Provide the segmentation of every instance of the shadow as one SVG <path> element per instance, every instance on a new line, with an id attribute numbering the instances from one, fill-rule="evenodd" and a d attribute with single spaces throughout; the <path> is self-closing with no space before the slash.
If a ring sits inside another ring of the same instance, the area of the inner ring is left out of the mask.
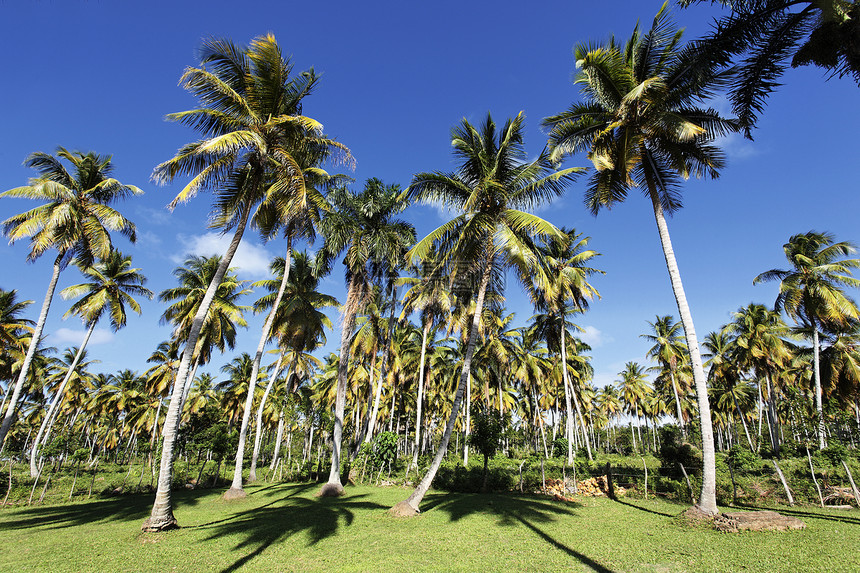
<path id="1" fill-rule="evenodd" d="M 668 517 L 671 518 L 676 517 L 677 514 L 671 514 L 658 511 L 640 506 L 635 504 L 628 501 L 625 501 L 619 498 L 614 498 L 613 501 L 620 504 L 645 512 L 664 517 Z"/>
<path id="2" fill-rule="evenodd" d="M 738 504 L 735 508 L 741 510 L 745 509 L 752 510 L 764 510 L 775 511 L 779 513 L 803 519 L 803 518 L 824 520 L 840 522 L 851 525 L 860 525 L 860 516 L 847 515 L 843 516 L 823 513 L 819 513 L 812 511 L 804 511 L 796 508 L 786 507 L 767 507 L 748 504 Z M 856 510 L 837 510 L 840 511 L 848 511 L 856 513 Z"/>
<path id="3" fill-rule="evenodd" d="M 380 504 L 365 501 L 366 494 L 336 498 L 310 498 L 297 496 L 316 484 L 280 487 L 280 491 L 285 493 L 269 503 L 239 511 L 221 520 L 193 527 L 200 530 L 210 530 L 204 541 L 229 536 L 235 536 L 241 539 L 231 550 L 238 552 L 249 551 L 221 572 L 226 573 L 236 571 L 261 554 L 273 544 L 302 533 L 307 536 L 308 547 L 336 534 L 341 524 L 348 527 L 353 524 L 355 510 L 380 510 L 388 508 Z"/>
<path id="4" fill-rule="evenodd" d="M 543 496 L 516 494 L 440 494 L 426 495 L 423 513 L 430 511 L 442 511 L 449 514 L 451 521 L 458 521 L 467 515 L 475 513 L 490 514 L 496 516 L 498 525 L 507 526 L 523 525 L 546 543 L 574 558 L 592 570 L 601 573 L 612 573 L 612 570 L 554 538 L 536 524 L 555 521 L 560 517 L 577 517 L 575 509 L 583 506 L 575 502 L 557 502 L 549 500 Z"/>
<path id="5" fill-rule="evenodd" d="M 4 510 L 2 515 L 4 519 L 0 522 L 0 530 L 24 529 L 38 527 L 53 529 L 65 528 L 94 523 L 116 521 L 142 521 L 150 514 L 154 499 L 153 494 L 136 494 L 132 495 L 121 495 L 105 499 L 98 499 L 90 501 L 48 506 L 30 506 Z M 201 497 L 211 495 L 211 491 L 201 490 L 173 492 L 174 510 L 184 505 L 197 505 Z"/>

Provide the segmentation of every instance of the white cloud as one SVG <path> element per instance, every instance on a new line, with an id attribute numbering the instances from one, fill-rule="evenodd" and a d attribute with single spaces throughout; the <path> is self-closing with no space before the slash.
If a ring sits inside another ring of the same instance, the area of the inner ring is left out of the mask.
<path id="1" fill-rule="evenodd" d="M 66 343 L 78 346 L 82 343 L 87 330 L 77 330 L 66 328 L 61 328 L 50 334 L 52 343 L 62 344 Z M 108 330 L 96 328 L 88 341 L 87 346 L 99 345 L 108 343 L 112 341 L 114 337 L 113 333 Z"/>
<path id="2" fill-rule="evenodd" d="M 595 327 L 590 325 L 583 326 L 584 332 L 580 332 L 577 336 L 584 342 L 593 348 L 596 348 L 613 341 L 612 337 L 605 334 L 600 330 Z"/>
<path id="3" fill-rule="evenodd" d="M 170 258 L 174 263 L 182 264 L 189 255 L 206 256 L 223 255 L 226 251 L 232 238 L 232 235 L 223 235 L 219 233 L 212 232 L 202 235 L 177 235 L 177 240 L 182 246 L 182 250 Z M 231 266 L 239 269 L 240 273 L 249 275 L 253 277 L 269 277 L 269 266 L 272 256 L 264 247 L 246 242 L 242 242 L 232 260 Z"/>
<path id="4" fill-rule="evenodd" d="M 168 225 L 172 220 L 171 214 L 166 208 L 158 209 L 149 208 L 149 207 L 138 206 L 135 211 L 139 214 L 148 222 L 155 225 Z"/>
<path id="5" fill-rule="evenodd" d="M 762 154 L 761 146 L 745 138 L 740 134 L 733 133 L 716 139 L 714 143 L 717 147 L 721 148 L 730 159 L 743 160 Z"/>

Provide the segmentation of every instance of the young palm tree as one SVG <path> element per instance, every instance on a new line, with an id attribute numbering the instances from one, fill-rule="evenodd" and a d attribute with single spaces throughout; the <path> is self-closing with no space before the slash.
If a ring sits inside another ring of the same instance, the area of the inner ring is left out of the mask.
<path id="1" fill-rule="evenodd" d="M 335 258 L 345 252 L 344 260 L 347 286 L 347 298 L 342 310 L 342 328 L 335 401 L 335 422 L 332 437 L 332 463 L 327 484 L 321 490 L 321 495 L 336 496 L 343 493 L 340 477 L 341 454 L 348 375 L 349 346 L 355 325 L 356 314 L 370 296 L 371 282 L 389 276 L 390 270 L 402 260 L 402 254 L 415 240 L 415 231 L 411 224 L 395 218 L 407 206 L 401 199 L 399 186 L 386 184 L 374 178 L 367 181 L 362 192 L 354 193 L 344 188 L 335 189 L 327 196 L 333 209 L 324 216 L 320 226 L 325 242 L 318 255 L 322 267 L 328 269 Z"/>
<path id="2" fill-rule="evenodd" d="M 639 335 L 654 345 L 647 351 L 647 356 L 657 361 L 664 373 L 668 373 L 676 407 L 676 415 L 683 436 L 686 440 L 686 431 L 678 388 L 677 374 L 679 367 L 685 360 L 687 348 L 683 341 L 681 333 L 682 323 L 676 323 L 671 315 L 661 316 L 657 315 L 653 323 L 648 321 L 652 333 Z"/>
<path id="3" fill-rule="evenodd" d="M 134 224 L 109 205 L 120 199 L 143 192 L 136 187 L 123 184 L 111 177 L 112 168 L 110 156 L 105 157 L 92 153 L 70 152 L 59 146 L 56 156 L 40 152 L 32 153 L 24 164 L 36 170 L 39 176 L 30 180 L 29 185 L 4 192 L 0 197 L 24 198 L 43 201 L 44 204 L 9 218 L 3 222 L 4 233 L 12 243 L 26 237 L 31 237 L 28 261 L 34 261 L 50 249 L 57 250 L 51 280 L 22 366 L 0 428 L 0 445 L 4 440 L 12 423 L 17 403 L 32 360 L 40 341 L 60 273 L 73 258 L 83 265 L 90 265 L 94 260 L 107 258 L 112 248 L 110 231 L 117 231 L 134 243 L 136 237 Z M 68 161 L 73 169 L 70 173 L 59 159 Z"/>
<path id="4" fill-rule="evenodd" d="M 80 316 L 88 328 L 83 340 L 65 378 L 56 392 L 31 449 L 30 458 L 31 477 L 36 477 L 39 471 L 37 460 L 43 434 L 49 433 L 55 414 L 57 406 L 61 401 L 67 384 L 100 318 L 107 313 L 110 319 L 111 327 L 114 332 L 124 327 L 127 321 L 126 306 L 137 313 L 141 313 L 140 306 L 133 296 L 141 296 L 151 299 L 154 294 L 142 285 L 147 281 L 138 268 L 131 268 L 131 257 L 114 250 L 104 261 L 80 269 L 90 281 L 68 287 L 61 292 L 62 297 L 68 299 L 81 296 L 65 314 L 64 318 L 74 314 Z"/>
<path id="5" fill-rule="evenodd" d="M 541 255 L 538 259 L 546 269 L 545 274 L 550 282 L 545 285 L 535 285 L 532 296 L 537 310 L 546 312 L 551 321 L 555 323 L 556 328 L 544 332 L 549 349 L 554 352 L 560 351 L 562 365 L 568 365 L 567 353 L 568 337 L 566 319 L 567 314 L 586 312 L 590 300 L 601 295 L 588 281 L 590 276 L 604 272 L 586 265 L 595 257 L 600 255 L 595 250 L 586 249 L 591 237 L 585 237 L 573 230 L 561 229 L 567 237 L 561 241 L 549 238 L 539 246 Z M 567 463 L 573 465 L 573 410 L 570 403 L 573 399 L 581 424 L 589 459 L 592 459 L 591 448 L 582 416 L 578 398 L 572 388 L 567 367 L 563 367 L 562 372 L 565 391 L 565 400 L 568 448 Z"/>
<path id="6" fill-rule="evenodd" d="M 709 65 L 697 65 L 695 49 L 680 47 L 681 32 L 674 30 L 664 4 L 646 33 L 640 34 L 638 25 L 626 45 L 621 46 L 612 39 L 605 46 L 581 45 L 575 48 L 578 72 L 576 83 L 582 84 L 585 101 L 556 116 L 546 118 L 543 123 L 551 129 L 549 139 L 555 160 L 569 154 L 587 150 L 596 169 L 585 195 L 586 204 L 593 213 L 625 200 L 630 189 L 639 186 L 651 202 L 673 290 L 686 335 L 698 399 L 703 439 L 703 484 L 698 508 L 708 514 L 716 514 L 716 467 L 706 383 L 694 327 L 664 216 L 681 208 L 679 183 L 691 175 L 716 177 L 723 164 L 722 152 L 712 144 L 715 138 L 740 129 L 738 122 L 722 118 L 715 110 L 698 107 L 726 82 L 727 75 L 720 72 L 719 61 Z"/>
<path id="7" fill-rule="evenodd" d="M 542 272 L 538 263 L 539 253 L 531 247 L 535 236 L 554 236 L 564 241 L 564 237 L 555 226 L 536 216 L 519 209 L 532 208 L 561 194 L 565 186 L 583 169 L 573 168 L 557 171 L 551 167 L 547 151 L 543 150 L 535 161 L 528 161 L 522 138 L 524 117 L 522 113 L 507 121 L 499 132 L 489 114 L 479 129 L 465 120 L 451 131 L 454 154 L 461 163 L 456 173 L 420 173 L 415 175 L 407 191 L 410 200 L 428 203 L 441 203 L 461 213 L 431 233 L 410 250 L 407 258 L 425 260 L 434 250 L 441 255 L 440 264 L 458 284 L 476 284 L 475 309 L 468 332 L 467 347 L 451 412 L 435 457 L 426 474 L 409 498 L 395 506 L 394 511 L 408 515 L 417 513 L 421 502 L 442 462 L 455 424 L 469 376 L 486 295 L 492 278 L 498 282 L 508 267 L 516 267 L 526 285 L 534 274 Z"/>
<path id="8" fill-rule="evenodd" d="M 817 429 L 820 449 L 826 447 L 820 367 L 820 344 L 819 335 L 822 330 L 844 328 L 852 321 L 860 320 L 860 311 L 854 301 L 843 292 L 842 286 L 859 287 L 860 280 L 851 277 L 851 269 L 860 267 L 860 258 L 838 260 L 856 252 L 856 248 L 849 242 L 836 242 L 833 234 L 810 231 L 804 234 L 793 235 L 783 247 L 786 258 L 793 268 L 789 270 L 773 269 L 759 275 L 753 280 L 753 284 L 766 281 L 780 280 L 780 289 L 774 307 L 778 311 L 783 310 L 804 329 L 811 332 L 813 343 L 813 367 L 815 386 L 815 404 L 818 416 Z"/>

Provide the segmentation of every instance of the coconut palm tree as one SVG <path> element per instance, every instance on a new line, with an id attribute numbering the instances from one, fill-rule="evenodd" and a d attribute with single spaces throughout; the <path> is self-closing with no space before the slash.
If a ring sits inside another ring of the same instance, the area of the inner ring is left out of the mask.
<path id="1" fill-rule="evenodd" d="M 301 195 L 306 188 L 302 158 L 326 156 L 332 150 L 346 151 L 346 147 L 323 136 L 319 122 L 300 114 L 303 99 L 318 81 L 312 69 L 294 78 L 289 58 L 285 58 L 272 34 L 255 38 L 246 48 L 223 39 L 205 40 L 200 53 L 201 66 L 187 68 L 180 83 L 200 100 L 201 108 L 168 115 L 168 119 L 181 122 L 201 132 L 203 139 L 184 146 L 173 158 L 156 167 L 154 177 L 160 182 L 168 182 L 181 175 L 192 178 L 171 204 L 171 208 L 190 199 L 203 189 L 216 193 L 212 226 L 234 234 L 192 324 L 188 346 L 194 349 L 210 305 L 239 245 L 252 212 L 273 195 L 282 198 Z M 170 429 L 165 435 L 158 487 L 151 517 L 143 525 L 144 531 L 158 531 L 176 526 L 169 492 L 172 473 L 174 433 Z M 174 395 L 168 408 L 166 427 L 174 428 L 180 414 L 181 396 Z M 177 375 L 177 386 L 183 387 L 190 371 L 192 353 L 184 353 Z"/>
<path id="2" fill-rule="evenodd" d="M 255 312 L 262 312 L 273 307 L 277 303 L 278 307 L 273 314 L 273 330 L 278 339 L 282 358 L 289 354 L 286 361 L 289 379 L 296 368 L 302 367 L 307 371 L 307 364 L 314 362 L 302 357 L 325 341 L 324 329 L 332 327 L 331 321 L 320 309 L 339 305 L 334 297 L 317 291 L 321 278 L 312 258 L 304 252 L 298 252 L 292 259 L 290 272 L 286 273 L 286 260 L 278 257 L 271 263 L 271 271 L 277 277 L 290 276 L 282 290 L 283 280 L 267 280 L 255 282 L 253 286 L 266 288 L 270 292 L 258 300 L 254 306 Z M 266 400 L 280 369 L 277 365 L 273 371 L 257 413 L 254 452 L 252 456 L 250 480 L 256 480 L 256 465 L 261 443 L 262 415 Z M 281 294 L 280 300 L 276 292 Z"/>
<path id="3" fill-rule="evenodd" d="M 0 288 L 0 356 L 4 357 L 14 349 L 22 352 L 25 351 L 24 340 L 24 335 L 32 335 L 33 329 L 33 321 L 19 316 L 33 301 L 29 300 L 21 301 L 17 300 L 17 290 L 6 291 Z"/>
<path id="4" fill-rule="evenodd" d="M 842 258 L 856 252 L 854 245 L 848 242 L 836 242 L 833 234 L 811 231 L 806 233 L 793 235 L 783 247 L 786 258 L 793 267 L 789 270 L 773 269 L 759 275 L 753 280 L 753 284 L 767 281 L 780 280 L 780 290 L 773 308 L 778 311 L 783 310 L 803 329 L 812 334 L 813 346 L 813 367 L 815 386 L 815 404 L 818 416 L 817 430 L 820 450 L 826 447 L 820 367 L 820 334 L 822 330 L 845 328 L 850 322 L 860 319 L 860 312 L 855 302 L 843 292 L 842 286 L 859 287 L 860 281 L 851 276 L 851 269 L 860 267 L 860 258 L 846 259 Z"/>
<path id="5" fill-rule="evenodd" d="M 43 434 L 50 432 L 50 426 L 53 421 L 57 406 L 61 401 L 67 384 L 100 318 L 106 314 L 109 316 L 112 330 L 116 332 L 125 326 L 127 319 L 126 306 L 137 313 L 141 313 L 140 305 L 132 296 L 141 296 L 151 299 L 154 294 L 142 285 L 147 281 L 138 268 L 132 268 L 131 257 L 114 250 L 106 259 L 91 266 L 82 267 L 81 271 L 90 281 L 68 287 L 61 292 L 62 297 L 68 299 L 80 296 L 63 317 L 79 315 L 88 328 L 83 340 L 65 378 L 56 392 L 31 449 L 30 458 L 31 477 L 36 477 L 39 472 L 37 460 Z"/>
<path id="6" fill-rule="evenodd" d="M 55 156 L 41 152 L 30 154 L 24 164 L 36 170 L 38 174 L 28 185 L 0 193 L 0 197 L 23 198 L 43 201 L 42 205 L 6 219 L 3 223 L 3 231 L 12 243 L 30 236 L 30 250 L 27 260 L 34 261 L 49 250 L 56 250 L 51 279 L 26 355 L 0 428 L 0 445 L 4 440 L 12 423 L 17 402 L 32 360 L 40 341 L 60 273 L 73 258 L 87 267 L 95 260 L 107 258 L 112 248 L 110 232 L 117 231 L 134 243 L 136 236 L 134 224 L 109 205 L 123 198 L 143 193 L 138 187 L 122 184 L 111 176 L 112 170 L 111 157 L 91 153 L 71 152 L 60 146 Z M 71 164 L 71 172 L 61 163 L 62 158 Z"/>
<path id="7" fill-rule="evenodd" d="M 322 218 L 320 226 L 325 242 L 318 255 L 322 267 L 328 269 L 334 260 L 343 252 L 348 296 L 342 309 L 342 328 L 335 400 L 335 420 L 332 438 L 332 463 L 327 484 L 322 487 L 321 495 L 336 496 L 343 493 L 340 477 L 341 454 L 348 375 L 347 371 L 350 341 L 354 331 L 356 314 L 370 297 L 372 281 L 381 279 L 390 275 L 390 270 L 402 260 L 402 254 L 415 240 L 415 231 L 412 225 L 395 217 L 406 208 L 398 185 L 385 185 L 380 179 L 372 178 L 367 181 L 362 192 L 355 193 L 345 188 L 334 189 L 327 197 L 333 209 Z"/>
<path id="8" fill-rule="evenodd" d="M 549 143 L 556 161 L 569 154 L 587 150 L 596 169 L 585 195 L 586 206 L 595 214 L 625 200 L 630 189 L 640 187 L 651 202 L 672 286 L 687 340 L 698 399 L 703 439 L 703 484 L 698 508 L 708 514 L 716 514 L 716 468 L 706 382 L 694 326 L 664 216 L 681 208 L 680 183 L 691 175 L 717 177 L 723 162 L 722 152 L 713 144 L 716 137 L 740 130 L 739 122 L 721 117 L 715 110 L 698 107 L 726 82 L 728 75 L 721 72 L 720 62 L 700 63 L 692 46 L 680 47 L 681 32 L 674 29 L 664 4 L 647 32 L 640 34 L 638 24 L 627 44 L 620 46 L 613 37 L 606 45 L 583 44 L 575 48 L 578 72 L 575 82 L 582 85 L 586 102 L 572 105 L 566 112 L 544 119 L 544 125 L 550 128 Z"/>
<path id="9" fill-rule="evenodd" d="M 712 387 L 720 390 L 720 397 L 726 396 L 730 397 L 736 412 L 741 421 L 746 439 L 751 452 L 756 451 L 747 426 L 745 411 L 741 409 L 738 397 L 745 397 L 749 395 L 749 385 L 742 381 L 738 367 L 734 359 L 735 349 L 734 342 L 725 330 L 717 332 L 711 332 L 704 339 L 703 346 L 708 352 L 702 356 L 706 359 L 705 366 L 710 366 L 708 376 Z"/>
<path id="10" fill-rule="evenodd" d="M 790 63 L 792 68 L 812 64 L 828 71 L 830 76 L 850 76 L 860 85 L 860 7 L 856 0 L 720 0 L 731 9 L 731 14 L 717 19 L 711 33 L 699 43 L 699 53 L 705 65 L 714 60 L 724 63 L 739 60 L 736 76 L 732 83 L 729 95 L 734 111 L 742 121 L 748 138 L 769 95 L 780 85 L 779 81 Z M 705 0 L 678 0 L 683 7 Z"/>
<path id="11" fill-rule="evenodd" d="M 683 341 L 681 333 L 682 323 L 677 323 L 671 315 L 661 316 L 657 315 L 653 323 L 648 321 L 652 333 L 639 335 L 654 345 L 647 351 L 647 356 L 657 361 L 664 373 L 668 374 L 676 406 L 676 414 L 682 434 L 686 440 L 686 431 L 678 387 L 677 374 L 679 367 L 685 360 L 687 353 L 687 348 Z"/>
<path id="12" fill-rule="evenodd" d="M 632 442 L 634 451 L 636 451 L 636 435 L 633 430 L 633 417 L 637 418 L 637 428 L 640 411 L 640 404 L 642 404 L 646 397 L 652 390 L 647 381 L 644 368 L 636 362 L 627 362 L 624 369 L 619 374 L 621 379 L 618 382 L 619 392 L 619 396 L 627 411 L 630 416 L 630 426 Z"/>
<path id="13" fill-rule="evenodd" d="M 600 296 L 598 292 L 588 281 L 590 276 L 604 272 L 586 265 L 600 253 L 586 248 L 590 239 L 575 231 L 561 228 L 566 238 L 560 241 L 551 237 L 539 245 L 541 255 L 538 260 L 546 267 L 545 274 L 549 281 L 546 285 L 535 284 L 532 295 L 537 310 L 546 312 L 550 318 L 554 318 L 556 328 L 552 333 L 548 328 L 545 333 L 547 344 L 550 350 L 561 354 L 561 364 L 567 365 L 567 327 L 565 323 L 567 314 L 585 312 L 591 299 Z M 567 464 L 573 464 L 573 410 L 571 406 L 571 397 L 575 405 L 581 424 L 589 459 L 593 458 L 578 399 L 572 391 L 568 369 L 564 367 L 562 371 L 565 394 L 565 399 L 568 447 Z"/>
<path id="14" fill-rule="evenodd" d="M 520 113 L 497 130 L 490 114 L 477 129 L 465 119 L 451 131 L 455 157 L 462 162 L 455 173 L 416 173 L 406 193 L 412 201 L 442 204 L 459 212 L 452 220 L 433 231 L 408 252 L 408 259 L 426 260 L 434 249 L 441 257 L 439 263 L 459 285 L 477 285 L 474 314 L 468 332 L 466 352 L 451 412 L 435 457 L 425 476 L 407 500 L 396 505 L 394 511 L 415 515 L 446 453 L 469 376 L 486 295 L 492 279 L 498 286 L 505 270 L 511 266 L 518 270 L 524 283 L 529 282 L 533 273 L 542 273 L 538 263 L 539 253 L 532 247 L 535 236 L 555 236 L 563 240 L 563 235 L 555 226 L 536 216 L 521 210 L 531 208 L 560 195 L 566 186 L 583 169 L 573 168 L 557 171 L 551 167 L 547 150 L 543 150 L 535 160 L 528 161 L 523 142 L 524 115 Z"/>

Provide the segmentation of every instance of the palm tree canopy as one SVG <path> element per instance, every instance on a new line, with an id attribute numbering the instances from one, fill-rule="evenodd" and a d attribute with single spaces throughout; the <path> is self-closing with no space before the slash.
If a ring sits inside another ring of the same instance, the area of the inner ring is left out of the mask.
<path id="1" fill-rule="evenodd" d="M 112 327 L 115 332 L 126 325 L 126 305 L 137 314 L 141 314 L 140 306 L 133 296 L 141 296 L 151 299 L 154 294 L 142 285 L 147 281 L 138 268 L 131 268 L 131 258 L 114 249 L 108 258 L 91 266 L 81 268 L 81 271 L 90 281 L 65 288 L 61 294 L 66 300 L 80 296 L 63 317 L 78 314 L 89 325 L 97 322 L 107 310 Z"/>
<path id="2" fill-rule="evenodd" d="M 692 65 L 696 53 L 692 46 L 680 47 L 681 31 L 675 29 L 664 4 L 647 32 L 641 33 L 638 25 L 625 45 L 618 44 L 614 37 L 602 46 L 593 43 L 579 44 L 574 50 L 578 72 L 574 83 L 581 85 L 585 103 L 574 103 L 566 112 L 544 119 L 543 124 L 550 129 L 549 140 L 553 160 L 557 161 L 566 155 L 586 151 L 596 169 L 585 193 L 585 205 L 594 213 L 624 201 L 630 187 L 641 187 L 647 197 L 654 189 L 665 212 L 672 213 L 682 206 L 679 188 L 680 181 L 692 175 L 716 177 L 724 162 L 722 153 L 713 143 L 716 137 L 740 130 L 737 121 L 723 118 L 714 109 L 697 107 L 727 82 L 728 74 L 716 63 L 709 65 Z"/>
<path id="3" fill-rule="evenodd" d="M 110 231 L 117 231 L 132 242 L 136 240 L 135 225 L 110 206 L 113 202 L 126 197 L 143 193 L 139 188 L 121 183 L 112 177 L 112 158 L 93 153 L 71 152 L 62 147 L 58 147 L 56 156 L 41 152 L 32 153 L 25 161 L 25 165 L 36 170 L 39 176 L 31 179 L 29 185 L 2 192 L 0 196 L 41 200 L 44 204 L 9 218 L 3 222 L 4 232 L 11 244 L 24 237 L 31 237 L 28 260 L 35 260 L 50 249 L 56 249 L 65 265 L 74 257 L 83 265 L 90 265 L 94 260 L 107 258 L 112 248 Z M 73 168 L 70 173 L 59 159 L 67 160 Z"/>
<path id="4" fill-rule="evenodd" d="M 854 245 L 848 242 L 836 242 L 833 234 L 810 231 L 803 234 L 793 235 L 783 247 L 786 258 L 793 268 L 789 270 L 773 269 L 760 274 L 753 280 L 753 284 L 774 280 L 780 280 L 780 290 L 775 303 L 775 309 L 784 311 L 792 318 L 806 326 L 814 328 L 818 326 L 843 327 L 850 321 L 860 319 L 860 313 L 855 302 L 843 292 L 842 286 L 860 287 L 860 280 L 851 276 L 851 269 L 860 267 L 860 258 L 846 259 L 842 258 L 856 252 Z"/>
<path id="5" fill-rule="evenodd" d="M 0 356 L 4 356 L 8 350 L 15 349 L 19 351 L 25 351 L 24 336 L 33 332 L 33 321 L 20 316 L 26 307 L 33 303 L 33 300 L 18 301 L 17 296 L 17 290 L 6 291 L 0 288 Z"/>

